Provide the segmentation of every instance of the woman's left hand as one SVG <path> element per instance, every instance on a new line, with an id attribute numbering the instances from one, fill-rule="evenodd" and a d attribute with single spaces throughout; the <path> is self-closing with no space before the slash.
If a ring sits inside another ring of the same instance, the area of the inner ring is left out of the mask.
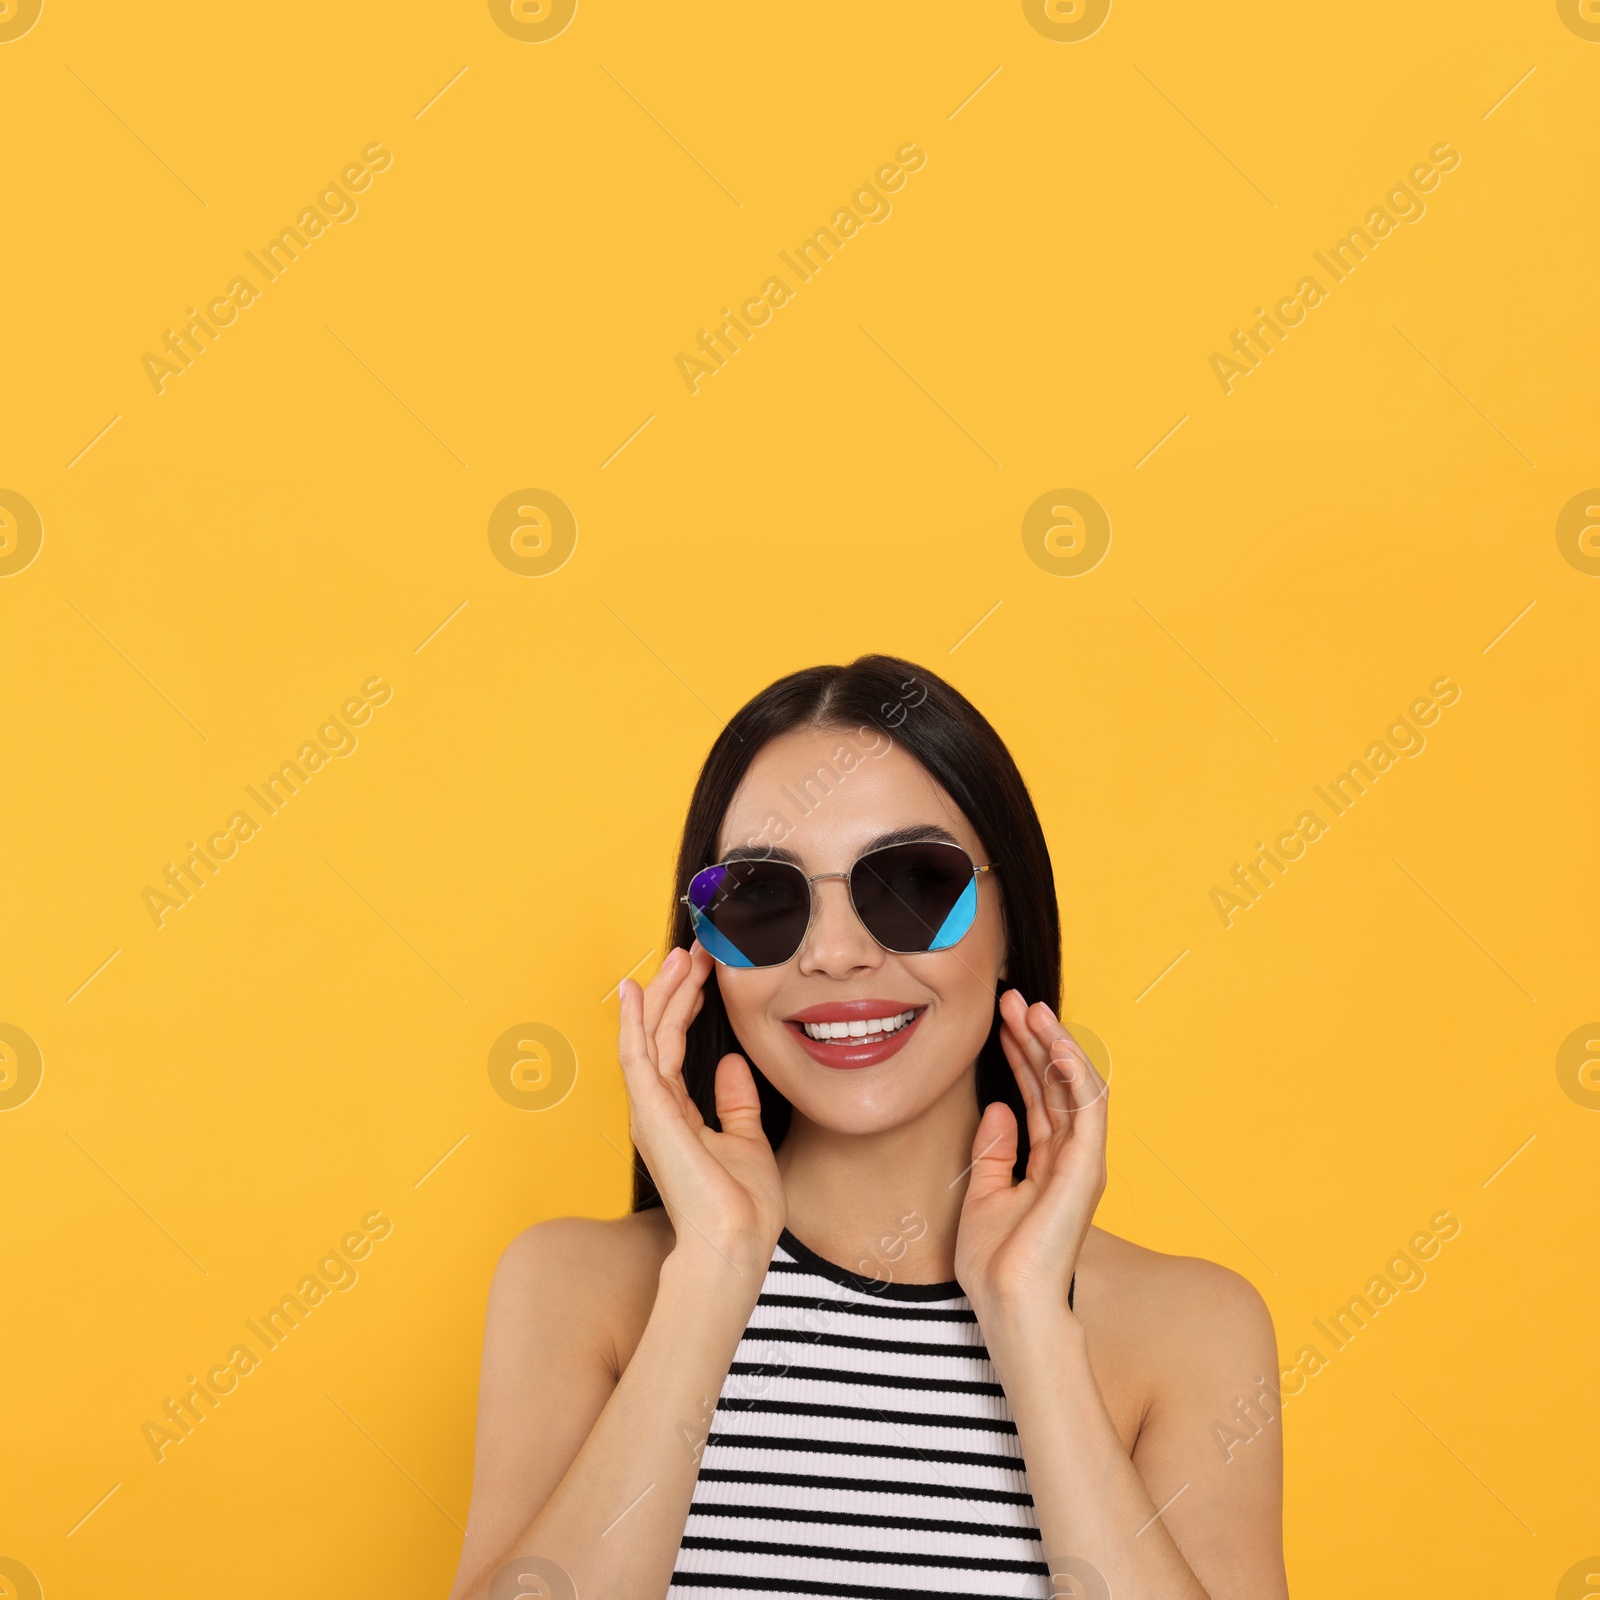
<path id="1" fill-rule="evenodd" d="M 1042 1001 L 1029 1006 L 1013 988 L 1000 997 L 1001 1043 L 1021 1090 L 1026 1112 L 1030 1147 L 1024 1180 L 1012 1183 L 1019 1133 L 1012 1108 L 996 1100 L 986 1108 L 974 1138 L 971 1174 L 959 1221 L 956 1249 L 956 1276 L 981 1317 L 1066 1313 L 1068 1290 L 1081 1248 L 1106 1183 L 1107 1085 L 1076 1041 Z"/>

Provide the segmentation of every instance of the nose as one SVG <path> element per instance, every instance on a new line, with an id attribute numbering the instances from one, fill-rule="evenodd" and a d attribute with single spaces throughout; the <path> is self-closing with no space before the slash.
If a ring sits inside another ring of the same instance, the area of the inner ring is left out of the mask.
<path id="1" fill-rule="evenodd" d="M 812 883 L 815 906 L 812 922 L 799 955 L 799 970 L 806 974 L 846 978 L 881 966 L 884 952 L 863 926 L 851 902 L 847 879 L 828 878 Z"/>

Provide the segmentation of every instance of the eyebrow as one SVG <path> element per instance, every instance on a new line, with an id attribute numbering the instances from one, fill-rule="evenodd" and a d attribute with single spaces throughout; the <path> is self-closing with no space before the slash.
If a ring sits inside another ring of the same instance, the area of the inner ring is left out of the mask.
<path id="1" fill-rule="evenodd" d="M 941 842 L 961 846 L 959 842 L 949 830 L 939 825 L 924 824 L 909 826 L 878 835 L 866 844 L 859 854 L 863 855 L 896 845 L 926 842 Z M 804 869 L 798 854 L 784 847 L 774 846 L 742 846 L 731 849 L 720 858 L 720 862 L 773 860 L 782 861 Z"/>

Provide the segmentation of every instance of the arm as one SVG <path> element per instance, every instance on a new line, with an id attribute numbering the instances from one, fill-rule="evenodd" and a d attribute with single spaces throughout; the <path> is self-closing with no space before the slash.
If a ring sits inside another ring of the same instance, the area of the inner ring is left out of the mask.
<path id="1" fill-rule="evenodd" d="M 1233 1460 L 1219 1436 L 1237 1401 L 1256 1401 L 1258 1418 L 1277 1411 L 1275 1342 L 1265 1308 L 1243 1279 L 1199 1261 L 1165 1273 L 1128 1325 L 1139 1344 L 1140 1364 L 1157 1375 L 1131 1456 L 1121 1443 L 1091 1368 L 1084 1329 L 1065 1295 L 1104 1184 L 1108 1086 L 1046 1005 L 1027 1006 L 1014 989 L 1001 998 L 1002 1043 L 1019 1085 L 1028 1119 L 1030 1150 L 1023 1182 L 1012 1184 L 1018 1129 L 1010 1107 L 992 1102 L 979 1124 L 957 1239 L 957 1276 L 969 1294 L 1015 1417 L 1051 1572 L 1075 1583 L 1069 1593 L 1104 1600 L 1112 1594 L 1146 1600 L 1283 1600 L 1287 1593 L 1281 1556 L 1281 1430 L 1274 1424 L 1252 1433 L 1246 1461 Z"/>
<path id="2" fill-rule="evenodd" d="M 1185 1482 L 1191 1486 L 1163 1513 L 1163 1521 L 1212 1600 L 1288 1600 L 1282 1536 L 1283 1440 L 1276 1337 L 1268 1309 L 1258 1292 L 1241 1276 L 1208 1263 L 1186 1262 L 1184 1293 L 1176 1296 L 1160 1361 L 1166 1378 L 1136 1442 L 1132 1459 L 1142 1479 L 1166 1500 Z"/>
<path id="3" fill-rule="evenodd" d="M 640 1342 L 620 1379 L 613 1373 L 595 1315 L 584 1315 L 571 1290 L 583 1286 L 589 1237 L 583 1223 L 554 1222 L 531 1228 L 505 1253 L 491 1293 L 481 1385 L 473 1502 L 453 1600 L 482 1600 L 513 1551 L 554 1563 L 568 1582 L 531 1564 L 555 1600 L 600 1593 L 621 1600 L 657 1600 L 665 1593 L 686 1521 L 698 1469 L 698 1448 L 761 1283 L 700 1252 L 698 1259 L 674 1250 L 662 1267 L 655 1303 Z"/>
<path id="4" fill-rule="evenodd" d="M 1051 1572 L 1081 1585 L 1066 1593 L 1200 1600 L 1287 1600 L 1281 1541 L 1281 1429 L 1276 1384 L 1263 1385 L 1262 1376 L 1276 1371 L 1276 1347 L 1270 1319 L 1258 1295 L 1244 1279 L 1203 1262 L 1184 1262 L 1171 1279 L 1164 1325 L 1152 1341 L 1151 1355 L 1163 1371 L 1159 1388 L 1147 1411 L 1131 1456 L 1122 1445 L 1092 1373 L 1083 1326 L 1065 1305 L 992 1312 L 983 1322 L 986 1339 L 1013 1410 Z"/>
<path id="5" fill-rule="evenodd" d="M 622 981 L 619 1053 L 628 1092 L 634 1141 L 659 1189 L 677 1241 L 661 1269 L 650 1320 L 627 1367 L 616 1377 L 601 1332 L 600 1292 L 581 1221 L 541 1226 L 524 1235 L 502 1264 L 492 1297 L 483 1369 L 479 1450 L 469 1530 L 452 1600 L 499 1600 L 505 1595 L 549 1594 L 554 1599 L 658 1600 L 667 1590 L 698 1472 L 698 1449 L 786 1218 L 782 1181 L 761 1125 L 759 1096 L 749 1066 L 737 1053 L 722 1057 L 714 1075 L 718 1130 L 707 1126 L 681 1080 L 686 1030 L 699 1011 L 712 960 L 696 943 L 691 952 L 672 950 L 648 989 Z"/>

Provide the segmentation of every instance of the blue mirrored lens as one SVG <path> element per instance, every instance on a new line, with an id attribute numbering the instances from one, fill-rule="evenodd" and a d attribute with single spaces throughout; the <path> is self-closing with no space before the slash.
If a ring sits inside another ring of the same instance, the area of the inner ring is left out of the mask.
<path id="1" fill-rule="evenodd" d="M 732 967 L 751 967 L 755 964 L 717 930 L 708 917 L 691 902 L 691 917 L 699 943 L 719 962 Z"/>
<path id="2" fill-rule="evenodd" d="M 698 938 L 715 959 L 728 966 L 764 967 L 782 964 L 797 952 L 804 937 L 810 914 L 810 888 L 803 873 L 792 863 L 763 859 L 738 859 L 704 869 L 691 880 L 687 897 Z"/>
<path id="3" fill-rule="evenodd" d="M 968 882 L 956 903 L 934 935 L 929 950 L 941 950 L 956 944 L 971 927 L 975 919 L 977 908 L 977 879 L 974 875 Z"/>

